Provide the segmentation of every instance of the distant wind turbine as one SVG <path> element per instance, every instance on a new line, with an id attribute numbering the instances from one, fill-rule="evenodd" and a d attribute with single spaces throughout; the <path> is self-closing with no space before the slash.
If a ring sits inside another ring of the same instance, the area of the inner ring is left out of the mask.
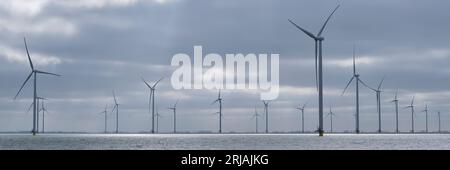
<path id="1" fill-rule="evenodd" d="M 154 133 L 155 131 L 154 123 L 155 113 L 155 93 L 157 84 L 165 77 L 162 77 L 153 84 L 153 86 L 151 86 L 141 77 L 142 80 L 150 90 L 149 101 L 149 113 L 150 111 L 150 107 L 151 105 L 152 128 L 151 133 Z"/>
<path id="2" fill-rule="evenodd" d="M 399 133 L 399 128 L 398 121 L 399 123 L 398 118 L 398 103 L 399 101 L 397 97 L 398 92 L 398 88 L 397 91 L 395 93 L 394 99 L 390 102 L 394 102 L 395 106 L 396 118 L 396 133 Z"/>
<path id="3" fill-rule="evenodd" d="M 31 72 L 24 82 L 15 96 L 14 99 L 16 99 L 20 93 L 23 88 L 31 77 L 32 76 L 34 76 L 33 87 L 33 123 L 32 134 L 34 135 L 36 134 L 38 129 L 37 129 L 36 125 L 38 120 L 36 119 L 38 110 L 37 107 L 38 107 L 37 100 L 37 74 L 44 74 L 56 76 L 60 76 L 60 75 L 48 72 L 46 72 L 35 69 L 30 56 L 25 38 L 24 37 L 24 42 L 28 58 L 29 63 L 31 68 Z"/>
<path id="4" fill-rule="evenodd" d="M 411 108 L 411 122 L 412 120 L 411 125 L 411 132 L 414 133 L 414 100 L 415 96 L 414 95 L 409 106 L 404 107 L 407 108 Z"/>
<path id="5" fill-rule="evenodd" d="M 253 118 L 255 118 L 255 127 L 256 125 L 255 129 L 255 133 L 258 133 L 258 118 L 260 115 L 260 113 L 259 115 L 255 106 L 255 113 L 253 114 Z"/>
<path id="6" fill-rule="evenodd" d="M 42 103 L 41 103 L 42 119 L 42 133 L 45 133 L 45 115 L 46 111 L 48 114 L 48 112 L 44 104 L 44 101 L 48 99 L 42 98 L 41 97 Z M 39 113 L 38 114 L 39 116 Z"/>
<path id="7" fill-rule="evenodd" d="M 328 115 L 327 113 L 327 118 L 329 115 L 330 119 L 330 128 L 331 132 L 330 130 L 331 134 L 333 131 L 333 117 L 337 116 L 335 115 L 336 114 L 332 112 L 331 107 L 330 105 L 330 109 Z"/>
<path id="8" fill-rule="evenodd" d="M 304 103 L 302 107 L 295 108 L 301 111 L 301 120 L 302 124 L 301 128 L 301 132 L 304 133 L 304 110 L 307 104 L 308 103 Z"/>
<path id="9" fill-rule="evenodd" d="M 106 135 L 107 131 L 107 107 L 108 107 L 106 104 L 104 111 L 103 111 L 99 113 L 104 115 L 104 132 Z"/>
<path id="10" fill-rule="evenodd" d="M 111 112 L 117 111 L 116 112 L 116 129 L 115 133 L 119 133 L 119 102 L 118 104 L 116 97 L 114 89 L 113 91 L 114 103 L 115 103 L 113 108 Z"/>
<path id="11" fill-rule="evenodd" d="M 163 116 L 159 114 L 158 108 L 156 106 L 156 112 L 155 116 L 156 118 L 156 133 L 159 133 L 159 118 L 162 117 L 163 117 Z"/>
<path id="12" fill-rule="evenodd" d="M 355 46 L 353 46 L 353 75 L 347 84 L 345 88 L 342 93 L 342 95 L 344 95 L 346 90 L 349 86 L 351 82 L 355 79 L 355 81 L 356 87 L 355 85 L 356 93 L 356 129 L 356 133 L 360 133 L 359 122 L 359 83 L 363 83 L 362 84 L 370 89 L 373 89 L 361 80 L 360 76 L 357 72 L 356 70 L 355 57 Z"/>
<path id="13" fill-rule="evenodd" d="M 425 118 L 426 122 L 426 130 L 425 130 L 427 134 L 428 132 L 428 106 L 426 103 L 425 108 L 422 112 L 425 112 L 426 120 Z"/>
<path id="14" fill-rule="evenodd" d="M 441 112 L 439 111 L 437 112 L 438 116 L 438 133 L 441 133 Z"/>
<path id="15" fill-rule="evenodd" d="M 378 115 L 378 133 L 381 133 L 381 128 L 382 130 L 381 125 L 381 93 L 382 91 L 380 90 L 383 82 L 385 78 L 385 77 L 384 75 L 377 88 L 378 89 L 372 89 L 374 88 L 368 87 L 368 88 L 374 91 L 376 94 L 377 109 Z"/>
<path id="16" fill-rule="evenodd" d="M 268 118 L 269 120 L 268 113 L 269 101 L 262 100 L 264 101 L 262 101 L 264 105 L 265 118 L 266 122 L 266 128 L 265 132 L 268 133 L 269 133 L 268 126 L 269 128 Z"/>
<path id="17" fill-rule="evenodd" d="M 219 119 L 219 133 L 222 133 L 222 100 L 221 95 L 221 91 L 219 88 L 219 91 L 218 98 L 214 101 L 211 103 L 214 104 L 218 102 L 219 104 L 219 113 L 218 111 Z"/>
<path id="18" fill-rule="evenodd" d="M 36 123 L 37 133 L 39 133 L 39 129 L 40 113 L 42 110 L 43 109 L 39 108 L 40 101 L 42 101 L 42 104 L 44 100 L 48 100 L 44 98 L 38 96 L 37 99 L 37 106 L 36 110 L 37 108 L 37 112 Z"/>
<path id="19" fill-rule="evenodd" d="M 322 33 L 324 30 L 328 22 L 332 16 L 340 6 L 339 4 L 328 17 L 318 33 L 317 36 L 306 30 L 302 28 L 289 19 L 288 21 L 292 24 L 297 28 L 310 37 L 315 40 L 315 67 L 316 81 L 316 85 L 318 89 L 319 115 L 319 126 L 318 133 L 319 131 L 319 136 L 323 136 L 323 92 L 322 71 L 322 42 L 324 41 L 324 37 L 322 37 Z"/>
<path id="20" fill-rule="evenodd" d="M 173 111 L 173 119 L 174 117 L 173 121 L 173 125 L 174 127 L 173 132 L 176 133 L 176 110 L 177 104 L 179 100 L 177 98 L 177 100 L 173 106 L 174 107 L 169 107 L 168 109 Z"/>

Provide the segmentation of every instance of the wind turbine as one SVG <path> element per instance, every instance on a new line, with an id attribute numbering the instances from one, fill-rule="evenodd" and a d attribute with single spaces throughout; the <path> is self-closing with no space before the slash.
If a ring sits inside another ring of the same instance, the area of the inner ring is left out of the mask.
<path id="1" fill-rule="evenodd" d="M 19 90 L 15 96 L 14 99 L 16 99 L 20 93 L 23 88 L 31 77 L 32 76 L 34 77 L 33 84 L 33 123 L 32 134 L 34 135 L 36 134 L 38 129 L 37 128 L 36 126 L 37 122 L 37 118 L 36 120 L 38 110 L 37 107 L 38 107 L 37 100 L 37 74 L 44 74 L 56 76 L 60 76 L 60 75 L 48 72 L 46 72 L 35 69 L 30 56 L 25 37 L 24 39 L 24 43 L 26 50 L 28 58 L 29 64 L 30 64 L 31 72 L 23 83 Z"/>
<path id="2" fill-rule="evenodd" d="M 415 96 L 414 95 L 409 106 L 406 106 L 405 109 L 407 108 L 411 108 L 411 122 L 412 120 L 411 125 L 411 132 L 414 133 L 414 100 Z"/>
<path id="3" fill-rule="evenodd" d="M 219 104 L 219 113 L 218 111 L 219 117 L 219 133 L 222 133 L 222 100 L 221 95 L 221 91 L 219 88 L 219 91 L 218 98 L 214 101 L 211 103 L 214 104 L 218 102 Z"/>
<path id="4" fill-rule="evenodd" d="M 41 106 L 40 112 L 41 110 L 42 112 L 42 133 L 46 132 L 45 131 L 45 112 L 48 112 L 46 108 L 45 109 L 44 101 L 48 99 L 46 99 L 41 97 L 38 97 L 39 101 L 38 99 L 38 104 L 40 99 L 42 101 Z M 39 111 L 37 115 L 38 115 L 37 119 L 39 123 Z M 39 127 L 38 125 L 37 127 Z"/>
<path id="5" fill-rule="evenodd" d="M 163 116 L 159 114 L 158 108 L 156 108 L 156 115 L 155 113 L 156 119 L 156 133 L 160 132 L 159 131 L 159 118 L 162 117 L 163 117 Z"/>
<path id="6" fill-rule="evenodd" d="M 268 111 L 269 101 L 262 100 L 264 101 L 262 101 L 264 105 L 265 118 L 266 122 L 266 128 L 265 132 L 268 133 L 269 132 L 268 127 Z"/>
<path id="7" fill-rule="evenodd" d="M 441 133 L 441 112 L 439 111 L 437 112 L 438 116 L 438 133 Z"/>
<path id="8" fill-rule="evenodd" d="M 316 81 L 316 85 L 318 89 L 319 109 L 319 126 L 318 133 L 319 131 L 319 136 L 323 136 L 323 92 L 322 71 L 322 42 L 324 41 L 324 37 L 322 37 L 322 33 L 324 30 L 328 22 L 337 9 L 341 6 L 339 4 L 328 17 L 323 25 L 319 31 L 317 35 L 315 35 L 302 28 L 289 19 L 288 21 L 293 24 L 293 25 L 315 41 L 315 69 Z"/>
<path id="9" fill-rule="evenodd" d="M 395 93 L 394 99 L 390 102 L 394 102 L 395 106 L 396 116 L 396 133 L 399 133 L 398 118 L 398 103 L 399 101 L 397 97 L 398 89 L 397 90 Z"/>
<path id="10" fill-rule="evenodd" d="M 40 113 L 42 109 L 40 108 L 39 107 L 40 102 L 41 100 L 43 104 L 44 99 L 45 100 L 48 100 L 44 98 L 38 96 L 37 99 L 37 106 L 36 110 L 37 108 L 37 112 L 36 123 L 37 133 L 39 133 L 39 129 Z M 44 106 L 42 104 L 40 105 Z"/>
<path id="11" fill-rule="evenodd" d="M 115 95 L 115 91 L 113 89 L 112 94 L 113 92 L 114 102 L 115 104 L 111 112 L 117 111 L 116 112 L 116 133 L 119 133 L 119 103 L 118 103 Z"/>
<path id="12" fill-rule="evenodd" d="M 255 113 L 253 114 L 253 118 L 255 118 L 255 127 L 256 125 L 255 129 L 255 133 L 258 133 L 258 118 L 260 115 L 260 113 L 259 115 L 255 106 Z"/>
<path id="13" fill-rule="evenodd" d="M 428 133 L 428 106 L 426 103 L 425 108 L 422 112 L 425 112 L 426 120 L 426 133 Z"/>
<path id="14" fill-rule="evenodd" d="M 360 75 L 356 72 L 355 55 L 355 46 L 353 46 L 353 75 L 347 84 L 345 88 L 342 93 L 342 95 L 344 95 L 346 90 L 349 86 L 351 82 L 355 79 L 356 91 L 356 128 L 356 133 L 360 133 L 359 124 L 359 83 L 363 84 L 365 86 L 370 89 L 375 90 L 369 86 L 360 79 Z"/>
<path id="15" fill-rule="evenodd" d="M 301 111 L 301 119 L 302 125 L 301 130 L 303 134 L 304 132 L 304 110 L 307 104 L 308 103 L 304 103 L 302 107 L 295 108 Z"/>
<path id="16" fill-rule="evenodd" d="M 384 75 L 377 88 L 378 89 L 372 89 L 374 88 L 368 87 L 368 88 L 374 91 L 376 94 L 377 109 L 378 115 L 378 133 L 381 133 L 381 93 L 382 91 L 380 90 L 383 82 L 385 78 L 385 77 Z"/>
<path id="17" fill-rule="evenodd" d="M 330 105 L 330 110 L 328 114 L 327 113 L 327 117 L 330 116 L 330 126 L 331 130 L 330 128 L 331 132 L 330 130 L 331 134 L 333 131 L 333 117 L 336 116 L 335 113 L 332 112 L 331 107 Z"/>
<path id="18" fill-rule="evenodd" d="M 104 111 L 103 111 L 98 114 L 104 114 L 104 132 L 106 135 L 107 131 L 107 106 L 106 104 Z"/>
<path id="19" fill-rule="evenodd" d="M 152 123 L 152 128 L 151 133 L 155 133 L 154 128 L 155 108 L 155 93 L 157 84 L 165 77 L 162 77 L 153 84 L 153 86 L 151 86 L 141 77 L 142 80 L 150 90 L 149 101 L 149 113 L 150 111 L 150 107 L 151 105 Z"/>
<path id="20" fill-rule="evenodd" d="M 174 128 L 174 133 L 176 133 L 176 107 L 179 100 L 177 98 L 177 100 L 173 106 L 174 107 L 169 107 L 168 109 L 173 111 L 173 112 L 174 117 L 173 115 L 174 120 L 173 118 L 174 124 L 173 122 Z"/>

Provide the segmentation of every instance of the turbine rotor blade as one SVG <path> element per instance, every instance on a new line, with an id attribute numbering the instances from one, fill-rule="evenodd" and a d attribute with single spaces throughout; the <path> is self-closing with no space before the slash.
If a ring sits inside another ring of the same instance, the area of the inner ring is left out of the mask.
<path id="1" fill-rule="evenodd" d="M 355 45 L 353 45 L 353 74 L 356 75 L 356 69 L 355 56 Z"/>
<path id="2" fill-rule="evenodd" d="M 34 68 L 31 58 L 29 54 L 29 52 L 26 41 L 26 39 L 24 36 L 24 42 L 27 54 L 30 66 L 33 71 L 34 69 Z"/>
<path id="3" fill-rule="evenodd" d="M 332 16 L 340 6 L 339 4 L 328 17 L 320 30 L 318 34 L 319 38 L 320 37 L 327 24 Z"/>
<path id="4" fill-rule="evenodd" d="M 378 91 L 377 90 L 369 86 L 360 79 L 359 78 L 359 82 L 360 82 L 365 86 L 370 89 L 374 91 Z"/>
<path id="5" fill-rule="evenodd" d="M 383 83 L 386 76 L 387 75 L 384 75 L 378 86 L 377 90 L 381 90 L 380 89 Z"/>
<path id="6" fill-rule="evenodd" d="M 145 83 L 148 88 L 152 89 L 152 87 L 147 83 L 143 77 L 141 77 L 141 80 Z"/>
<path id="7" fill-rule="evenodd" d="M 45 74 L 57 76 L 61 76 L 61 75 L 48 72 L 41 71 L 37 70 L 35 70 L 36 73 Z"/>
<path id="8" fill-rule="evenodd" d="M 113 89 L 113 93 L 114 101 L 116 105 L 115 108 L 117 106 L 117 102 L 114 90 Z"/>
<path id="9" fill-rule="evenodd" d="M 160 79 L 156 81 L 154 85 L 152 86 L 153 90 L 159 82 L 163 79 L 165 78 L 163 77 L 160 78 Z"/>
<path id="10" fill-rule="evenodd" d="M 344 95 L 344 94 L 346 90 L 349 86 L 352 81 L 353 81 L 354 77 L 353 75 L 352 77 L 347 84 L 342 93 L 341 96 Z"/>
<path id="11" fill-rule="evenodd" d="M 299 29 L 310 37 L 314 39 L 317 39 L 316 36 L 313 36 L 315 35 L 302 28 L 289 19 L 288 20 L 289 22 Z"/>
<path id="12" fill-rule="evenodd" d="M 34 72 L 32 71 L 26 79 L 17 93 L 14 98 L 15 100 L 17 98 L 23 88 L 26 84 L 27 82 L 31 77 Z"/>

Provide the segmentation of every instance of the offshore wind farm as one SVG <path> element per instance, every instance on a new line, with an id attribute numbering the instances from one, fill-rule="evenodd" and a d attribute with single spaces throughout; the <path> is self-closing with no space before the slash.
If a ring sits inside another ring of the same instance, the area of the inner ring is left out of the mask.
<path id="1" fill-rule="evenodd" d="M 255 6 L 245 3 L 241 5 L 254 9 L 263 9 L 270 14 L 240 13 L 238 17 L 223 12 L 226 8 L 210 4 L 211 9 L 200 10 L 186 4 L 199 2 L 138 2 L 134 4 L 76 8 L 69 5 L 63 7 L 73 10 L 50 12 L 50 6 L 40 6 L 41 10 L 26 16 L 37 22 L 49 15 L 66 18 L 44 23 L 60 22 L 61 27 L 52 26 L 56 31 L 45 32 L 51 28 L 5 34 L 5 43 L 0 43 L 0 58 L 2 83 L 0 87 L 0 149 L 450 149 L 446 141 L 450 135 L 450 94 L 448 87 L 450 49 L 447 49 L 449 37 L 440 30 L 421 20 L 405 20 L 406 16 L 398 11 L 425 18 L 446 18 L 450 13 L 432 2 L 425 7 L 442 13 L 419 14 L 394 4 L 386 11 L 391 15 L 375 14 L 384 7 L 380 5 L 370 9 L 358 2 L 313 2 L 291 1 Z M 150 15 L 137 6 L 154 11 L 155 5 L 167 12 L 170 7 L 183 6 L 186 11 L 168 20 L 162 20 L 167 15 L 155 14 L 153 21 L 143 21 L 136 13 Z M 70 13 L 93 12 L 106 19 L 96 22 L 75 20 Z M 120 9 L 128 12 L 120 22 L 116 15 L 95 13 L 102 9 L 116 12 Z M 276 87 L 277 97 L 263 98 Z M 264 82 L 279 83 L 273 86 L 263 86 Z M 202 22 L 191 19 L 201 16 L 206 21 Z M 412 6 L 421 6 L 422 2 L 414 2 Z M 227 21 L 220 27 L 218 20 Z M 402 36 L 407 42 L 397 42 Z M 230 2 L 231 6 L 238 7 L 238 3 Z M 414 28 L 404 25 L 421 25 Z M 447 29 L 450 25 L 440 25 Z M 16 145 L 21 141 L 26 145 Z M 11 16 L 24 14 L 18 12 Z M 396 28 L 391 30 L 386 25 Z"/>

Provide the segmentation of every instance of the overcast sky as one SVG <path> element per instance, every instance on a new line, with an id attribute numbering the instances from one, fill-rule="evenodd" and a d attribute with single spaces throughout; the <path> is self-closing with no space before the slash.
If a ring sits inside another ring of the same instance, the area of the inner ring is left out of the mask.
<path id="1" fill-rule="evenodd" d="M 116 91 L 120 105 L 120 131 L 149 131 L 151 126 L 148 104 L 149 89 L 140 81 L 140 75 L 152 83 L 164 75 L 170 76 L 174 69 L 170 65 L 171 57 L 178 53 L 186 53 L 192 56 L 194 45 L 203 45 L 203 54 L 216 53 L 223 55 L 229 53 L 267 53 L 280 54 L 280 97 L 270 103 L 269 120 L 270 131 L 297 131 L 300 126 L 300 112 L 294 108 L 308 101 L 305 114 L 306 130 L 316 129 L 318 124 L 317 101 L 314 76 L 314 42 L 290 24 L 288 18 L 312 32 L 316 33 L 333 8 L 339 3 L 340 7 L 324 32 L 324 87 L 326 112 L 331 105 L 337 117 L 333 120 L 335 131 L 354 130 L 355 86 L 351 86 L 345 95 L 341 96 L 342 91 L 352 74 L 352 46 L 356 43 L 357 70 L 361 75 L 361 79 L 371 86 L 376 86 L 385 74 L 386 79 L 382 89 L 383 130 L 395 130 L 394 107 L 391 102 L 395 91 L 399 90 L 400 110 L 400 131 L 410 131 L 410 110 L 402 108 L 408 105 L 413 95 L 416 97 L 416 130 L 424 130 L 425 114 L 420 112 L 428 103 L 430 130 L 437 130 L 437 110 L 442 112 L 443 129 L 450 130 L 449 80 L 450 70 L 450 46 L 449 0 L 379 0 L 375 1 L 343 0 L 338 1 L 288 0 L 279 1 L 241 0 L 88 0 L 4 0 L 0 5 L 0 131 L 27 131 L 31 130 L 32 114 L 26 111 L 32 101 L 32 83 L 28 83 L 17 100 L 12 99 L 30 71 L 22 38 L 26 36 L 32 59 L 38 69 L 64 75 L 60 77 L 38 75 L 38 95 L 47 99 L 46 131 L 81 131 L 98 132 L 103 131 L 103 117 L 100 113 L 107 104 L 110 112 L 113 106 L 112 89 Z M 167 78 L 160 83 L 156 93 L 158 109 L 163 116 L 160 120 L 160 131 L 172 132 L 172 113 L 167 108 L 179 98 L 177 125 L 179 131 L 218 131 L 217 105 L 210 105 L 217 95 L 217 91 L 201 90 L 174 90 Z M 252 116 L 255 106 L 261 114 L 264 106 L 259 99 L 259 94 L 243 90 L 224 90 L 223 95 L 224 114 L 223 131 L 254 131 L 255 122 Z M 360 85 L 361 131 L 375 131 L 378 125 L 375 93 Z M 115 114 L 109 113 L 109 130 L 114 131 Z M 264 118 L 260 117 L 260 131 L 264 129 Z M 329 119 L 325 118 L 325 130 L 329 130 Z"/>

